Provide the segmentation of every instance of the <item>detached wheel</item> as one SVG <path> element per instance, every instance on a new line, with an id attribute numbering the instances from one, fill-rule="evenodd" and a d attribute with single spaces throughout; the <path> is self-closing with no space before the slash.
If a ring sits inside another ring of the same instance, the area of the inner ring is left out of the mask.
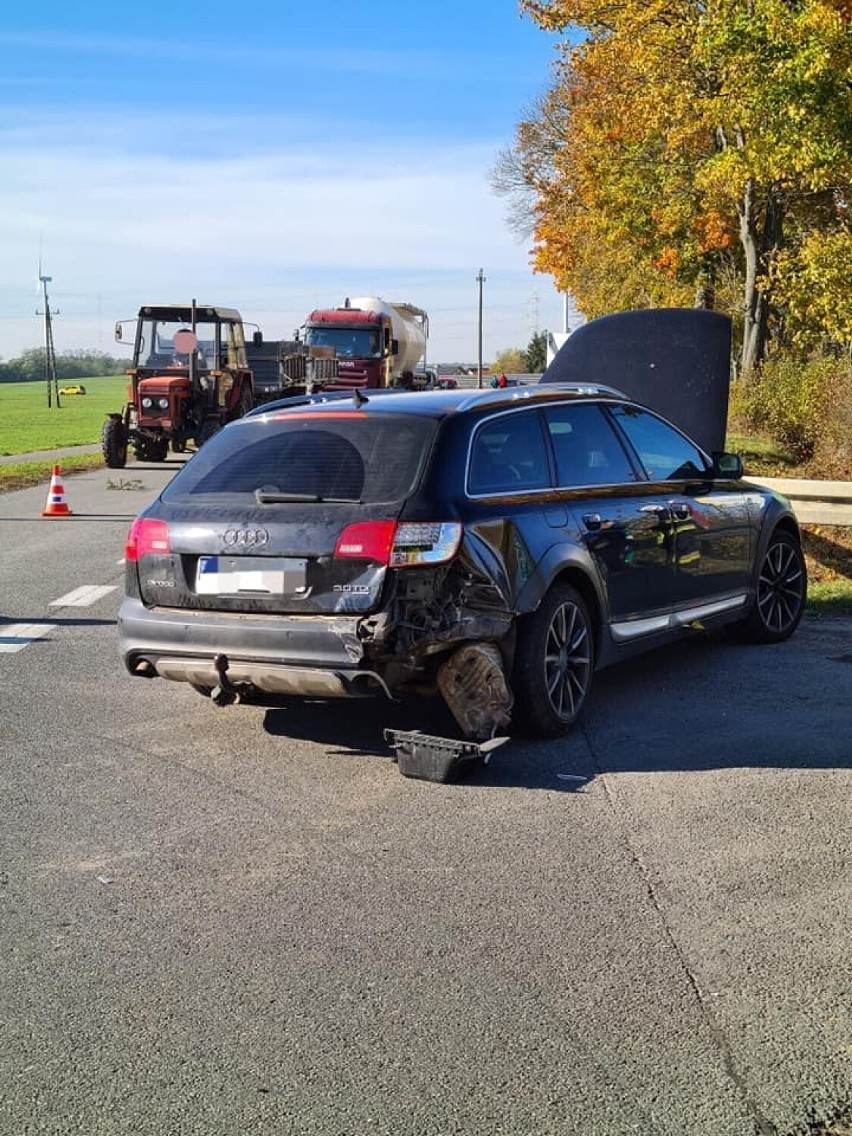
<path id="1" fill-rule="evenodd" d="M 594 666 L 594 629 L 585 601 L 571 585 L 555 585 L 545 596 L 537 610 L 519 620 L 514 665 L 511 684 L 515 699 L 513 725 L 519 732 L 538 737 L 555 737 L 567 733 L 578 718 L 591 689 Z"/>
<path id="2" fill-rule="evenodd" d="M 110 468 L 122 468 L 126 467 L 128 446 L 127 434 L 123 423 L 119 417 L 110 417 L 105 421 L 102 431 L 102 450 L 106 466 Z"/>
<path id="3" fill-rule="evenodd" d="M 773 533 L 760 564 L 755 597 L 749 616 L 731 628 L 737 638 L 759 643 L 778 643 L 790 637 L 800 622 L 804 610 L 807 594 L 807 570 L 803 552 L 795 538 L 783 531 Z"/>

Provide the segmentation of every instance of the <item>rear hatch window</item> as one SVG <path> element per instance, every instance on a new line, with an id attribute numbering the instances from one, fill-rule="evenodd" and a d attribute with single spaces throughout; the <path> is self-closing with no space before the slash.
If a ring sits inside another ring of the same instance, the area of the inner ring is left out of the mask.
<path id="1" fill-rule="evenodd" d="M 147 605 L 253 613 L 366 613 L 379 607 L 387 569 L 377 550 L 415 487 L 431 449 L 437 426 L 435 419 L 347 411 L 272 414 L 234 422 L 212 438 L 173 479 L 154 508 L 159 539 L 146 543 L 138 564 L 140 595 Z"/>
<path id="2" fill-rule="evenodd" d="M 164 490 L 161 500 L 171 504 L 208 503 L 257 505 L 282 499 L 349 502 L 369 505 L 399 502 L 411 493 L 432 443 L 436 424 L 432 419 L 392 415 L 369 415 L 359 411 L 332 412 L 305 411 L 237 421 L 211 439 Z"/>

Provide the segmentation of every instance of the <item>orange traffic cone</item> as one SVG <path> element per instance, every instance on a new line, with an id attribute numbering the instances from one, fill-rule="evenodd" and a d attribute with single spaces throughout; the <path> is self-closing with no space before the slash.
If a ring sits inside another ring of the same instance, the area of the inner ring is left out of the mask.
<path id="1" fill-rule="evenodd" d="M 73 513 L 65 500 L 64 489 L 62 485 L 59 465 L 53 465 L 51 483 L 46 504 L 42 516 L 69 516 Z"/>

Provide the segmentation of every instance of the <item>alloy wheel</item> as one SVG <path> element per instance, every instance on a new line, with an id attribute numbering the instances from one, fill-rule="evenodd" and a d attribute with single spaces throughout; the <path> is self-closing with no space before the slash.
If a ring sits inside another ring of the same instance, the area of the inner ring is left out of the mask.
<path id="1" fill-rule="evenodd" d="M 782 636 L 798 622 L 804 601 L 805 575 L 802 567 L 801 554 L 793 541 L 776 540 L 768 548 L 759 576 L 757 590 L 757 608 L 761 621 L 768 631 L 777 636 Z"/>
<path id="2" fill-rule="evenodd" d="M 590 630 L 584 613 L 575 603 L 568 601 L 560 605 L 554 612 L 547 634 L 545 646 L 545 678 L 548 698 L 554 712 L 559 719 L 572 722 L 582 706 L 588 691 L 592 659 L 590 647 Z"/>

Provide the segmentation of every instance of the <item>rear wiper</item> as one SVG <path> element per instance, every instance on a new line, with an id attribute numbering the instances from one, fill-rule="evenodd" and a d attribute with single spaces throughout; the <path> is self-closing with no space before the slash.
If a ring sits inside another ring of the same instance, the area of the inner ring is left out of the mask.
<path id="1" fill-rule="evenodd" d="M 254 494 L 256 502 L 260 504 L 268 504 L 294 502 L 319 503 L 363 504 L 361 498 L 331 497 L 323 496 L 316 494 L 303 494 L 272 491 L 257 489 Z"/>

